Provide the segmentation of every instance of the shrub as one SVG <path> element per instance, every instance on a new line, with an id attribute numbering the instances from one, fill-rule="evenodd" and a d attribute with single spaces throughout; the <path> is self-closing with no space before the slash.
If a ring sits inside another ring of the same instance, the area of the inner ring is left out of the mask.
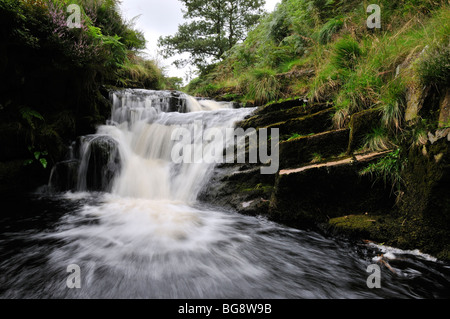
<path id="1" fill-rule="evenodd" d="M 420 62 L 418 68 L 419 74 L 422 81 L 424 85 L 434 85 L 440 87 L 450 87 L 450 42 L 446 45 L 444 44 L 433 49 L 429 49 L 425 56 Z"/>
<path id="2" fill-rule="evenodd" d="M 388 182 L 392 187 L 392 190 L 396 189 L 399 190 L 401 189 L 403 182 L 401 175 L 407 164 L 407 159 L 403 157 L 401 153 L 401 149 L 397 149 L 386 156 L 381 159 L 377 162 L 371 164 L 360 172 L 361 175 L 368 175 L 372 177 L 375 181 L 382 180 L 387 186 Z"/>
<path id="3" fill-rule="evenodd" d="M 404 116 L 404 110 L 406 103 L 405 93 L 406 91 L 405 87 L 401 80 L 398 78 L 391 82 L 384 87 L 381 94 L 382 112 L 382 122 L 385 128 L 395 132 L 399 130 L 403 124 Z"/>
<path id="4" fill-rule="evenodd" d="M 279 98 L 281 94 L 281 84 L 276 75 L 276 72 L 267 68 L 262 69 L 255 69 L 250 72 L 249 76 L 245 77 L 241 84 L 247 94 L 247 97 L 252 100 L 257 104 L 264 104 L 270 101 L 275 100 Z"/>
<path id="5" fill-rule="evenodd" d="M 354 70 L 359 58 L 362 54 L 361 50 L 358 43 L 353 39 L 349 37 L 345 37 L 335 43 L 334 50 L 334 54 L 332 60 L 335 65 L 340 68 L 345 69 Z"/>
<path id="6" fill-rule="evenodd" d="M 339 32 L 342 29 L 343 25 L 343 20 L 340 18 L 334 18 L 327 22 L 322 28 L 319 32 L 318 39 L 320 44 L 326 44 L 330 42 L 335 34 Z"/>
<path id="7" fill-rule="evenodd" d="M 389 139 L 388 133 L 385 128 L 381 127 L 376 127 L 378 128 L 374 128 L 372 132 L 367 135 L 365 139 L 365 143 L 363 149 L 365 149 L 371 151 L 382 151 L 390 149 L 392 149 L 393 145 Z"/>

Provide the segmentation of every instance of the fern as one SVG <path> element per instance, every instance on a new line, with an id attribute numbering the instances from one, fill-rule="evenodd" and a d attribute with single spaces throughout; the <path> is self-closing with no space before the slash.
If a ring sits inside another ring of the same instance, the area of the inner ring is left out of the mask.
<path id="1" fill-rule="evenodd" d="M 38 112 L 28 107 L 23 107 L 20 109 L 20 113 L 22 117 L 29 125 L 33 130 L 36 128 L 34 121 L 34 120 L 38 119 L 36 120 L 44 121 L 44 119 L 42 115 Z"/>

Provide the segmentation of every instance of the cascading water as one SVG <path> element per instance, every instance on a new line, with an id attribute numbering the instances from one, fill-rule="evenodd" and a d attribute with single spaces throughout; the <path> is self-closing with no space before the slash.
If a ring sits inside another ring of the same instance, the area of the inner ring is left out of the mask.
<path id="1" fill-rule="evenodd" d="M 243 216 L 236 213 L 206 206 L 196 200 L 200 191 L 206 186 L 216 164 L 195 160 L 222 147 L 225 141 L 205 139 L 202 133 L 207 129 L 225 130 L 251 113 L 252 109 L 234 109 L 231 104 L 197 100 L 181 93 L 138 90 L 125 90 L 111 94 L 113 106 L 111 119 L 94 135 L 82 137 L 73 145 L 70 159 L 55 166 L 49 185 L 59 193 L 14 202 L 15 210 L 7 211 L 0 219 L 0 297 L 8 298 L 351 298 L 448 297 L 450 272 L 448 267 L 415 252 L 385 251 L 394 272 L 383 273 L 382 289 L 369 289 L 366 283 L 368 265 L 379 262 L 379 248 L 364 246 L 357 248 L 313 232 L 294 230 L 260 218 Z M 180 150 L 190 150 L 191 163 L 173 161 L 173 149 L 178 146 L 173 134 L 182 128 L 191 133 Z M 69 265 L 78 265 L 80 272 L 80 288 L 70 289 L 67 285 Z M 26 212 L 17 217 L 16 211 Z"/>
<path id="2" fill-rule="evenodd" d="M 251 113 L 252 109 L 232 109 L 232 103 L 199 100 L 181 93 L 175 97 L 171 91 L 126 90 L 112 93 L 112 117 L 107 125 L 99 127 L 97 134 L 80 138 L 78 158 L 72 158 L 55 168 L 50 179 L 50 186 L 60 190 L 61 179 L 67 179 L 67 165 L 73 165 L 78 159 L 76 191 L 107 191 L 120 196 L 145 199 L 178 200 L 186 202 L 195 201 L 198 193 L 208 179 L 214 165 L 194 160 L 203 158 L 205 150 L 222 146 L 227 142 L 222 140 L 205 141 L 203 131 L 213 128 L 224 131 L 233 127 L 234 123 Z M 187 142 L 192 150 L 192 162 L 174 163 L 171 152 L 179 141 L 172 137 L 180 127 L 189 130 L 192 138 Z M 64 167 L 64 174 L 57 174 Z M 65 185 L 74 185 L 65 181 Z"/>

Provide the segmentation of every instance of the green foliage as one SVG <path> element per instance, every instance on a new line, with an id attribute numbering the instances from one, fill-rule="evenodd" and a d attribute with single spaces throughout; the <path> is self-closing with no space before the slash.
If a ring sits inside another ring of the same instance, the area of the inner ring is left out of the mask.
<path id="1" fill-rule="evenodd" d="M 341 80 L 343 84 L 341 84 L 340 90 L 336 97 L 336 101 L 337 105 L 344 105 L 348 106 L 349 112 L 351 114 L 373 107 L 379 102 L 380 94 L 380 89 L 382 86 L 381 78 L 372 69 L 360 68 L 353 72 L 341 73 Z"/>
<path id="2" fill-rule="evenodd" d="M 353 39 L 349 37 L 346 37 L 341 39 L 334 44 L 334 54 L 332 58 L 332 62 L 338 67 L 342 69 L 354 70 L 359 59 L 362 54 L 362 50 L 360 48 L 358 43 Z"/>
<path id="3" fill-rule="evenodd" d="M 384 127 L 392 131 L 398 131 L 401 127 L 403 123 L 404 119 L 404 111 L 406 103 L 406 99 L 405 95 L 406 89 L 404 85 L 400 79 L 396 79 L 383 87 L 383 91 L 381 99 L 382 103 L 382 122 Z"/>
<path id="4" fill-rule="evenodd" d="M 333 0 L 285 0 L 278 4 L 276 10 L 263 18 L 242 43 L 236 45 L 224 55 L 225 59 L 211 71 L 203 74 L 203 85 L 223 87 L 221 83 L 240 80 L 232 93 L 241 96 L 241 101 L 255 101 L 254 71 L 269 70 L 275 73 L 272 78 L 276 78 L 278 95 L 297 94 L 308 97 L 311 101 L 332 102 L 336 107 L 334 122 L 336 128 L 343 128 L 354 113 L 373 108 L 379 108 L 383 116 L 379 120 L 390 136 L 403 133 L 405 122 L 403 118 L 406 88 L 416 81 L 416 73 L 411 71 L 411 63 L 416 60 L 424 48 L 428 46 L 416 68 L 423 85 L 435 85 L 441 88 L 448 86 L 448 71 L 450 20 L 449 8 L 445 1 L 435 0 L 393 1 L 381 0 L 374 2 L 381 6 L 383 17 L 383 30 L 367 30 L 366 21 L 368 15 L 366 11 L 367 3 L 356 0 L 347 1 Z M 266 100 L 261 89 L 258 95 Z"/>
<path id="5" fill-rule="evenodd" d="M 270 17 L 268 21 L 268 33 L 271 40 L 278 44 L 290 35 L 290 26 L 291 24 L 290 15 L 287 11 L 283 10 L 276 10 Z"/>
<path id="6" fill-rule="evenodd" d="M 182 88 L 183 84 L 183 79 L 179 77 L 167 77 L 165 80 L 165 87 L 172 90 L 179 90 Z"/>
<path id="7" fill-rule="evenodd" d="M 105 87 L 112 86 L 130 85 L 134 87 L 159 88 L 164 84 L 164 76 L 161 70 L 153 61 L 138 57 L 139 51 L 145 48 L 145 41 L 142 32 L 133 28 L 133 21 L 128 22 L 123 19 L 120 13 L 118 0 L 0 0 L 0 65 L 0 71 L 3 76 L 3 83 L 0 87 L 0 124 L 11 122 L 20 123 L 18 136 L 23 136 L 23 145 L 18 145 L 17 149 L 33 148 L 30 152 L 31 161 L 45 167 L 62 159 L 66 143 L 78 135 L 89 134 L 94 130 L 96 124 L 104 121 L 110 109 L 105 94 Z M 81 28 L 70 28 L 67 23 L 70 13 L 66 11 L 68 4 L 78 4 L 81 8 Z M 64 114 L 70 114 L 68 121 L 64 118 Z"/>
<path id="8" fill-rule="evenodd" d="M 366 136 L 366 140 L 363 149 L 365 149 L 371 151 L 383 151 L 388 150 L 393 148 L 393 144 L 390 141 L 388 133 L 384 127 L 377 127 L 372 129 L 374 130 Z"/>
<path id="9" fill-rule="evenodd" d="M 28 107 L 21 107 L 19 111 L 21 115 L 22 119 L 24 119 L 32 129 L 36 129 L 35 120 L 44 121 L 44 119 L 42 115 L 38 112 Z"/>
<path id="10" fill-rule="evenodd" d="M 432 131 L 437 129 L 436 124 L 432 123 L 425 119 L 420 119 L 417 123 L 404 133 L 404 136 L 406 140 L 412 147 L 426 145 L 428 142 L 428 132 Z"/>
<path id="11" fill-rule="evenodd" d="M 339 32 L 342 29 L 343 25 L 343 20 L 340 18 L 333 18 L 325 24 L 319 32 L 318 39 L 320 44 L 326 44 L 330 42 L 335 34 Z"/>
<path id="12" fill-rule="evenodd" d="M 312 158 L 311 162 L 314 163 L 319 163 L 323 161 L 324 159 L 324 157 L 319 153 L 314 153 L 312 154 Z"/>
<path id="13" fill-rule="evenodd" d="M 213 96 L 216 91 L 218 90 L 219 86 L 215 84 L 211 83 L 207 83 L 207 84 L 200 87 L 196 90 L 196 94 L 205 97 L 209 97 Z"/>
<path id="14" fill-rule="evenodd" d="M 401 189 L 403 181 L 401 176 L 403 171 L 406 167 L 407 163 L 407 158 L 404 158 L 402 155 L 401 149 L 397 149 L 386 156 L 381 159 L 377 162 L 371 164 L 360 172 L 361 175 L 368 175 L 375 179 L 375 181 L 382 180 L 386 185 L 390 184 L 392 186 L 392 190 L 396 189 L 399 190 Z"/>
<path id="15" fill-rule="evenodd" d="M 154 61 L 144 59 L 134 54 L 129 53 L 127 58 L 117 73 L 117 85 L 122 87 L 135 88 L 158 89 L 162 88 L 165 80 L 161 69 L 156 65 Z"/>
<path id="16" fill-rule="evenodd" d="M 443 45 L 428 49 L 424 57 L 419 64 L 418 69 L 421 79 L 424 85 L 432 85 L 437 86 L 442 88 L 450 86 L 450 42 L 448 42 L 447 45 Z"/>
<path id="17" fill-rule="evenodd" d="M 35 162 L 39 163 L 44 169 L 46 169 L 48 165 L 47 156 L 50 154 L 46 151 L 34 151 L 32 147 L 28 147 L 29 152 L 31 153 L 33 158 L 25 161 L 24 164 L 26 166 L 33 164 Z"/>
<path id="18" fill-rule="evenodd" d="M 162 37 L 159 38 L 158 45 L 162 50 L 162 54 L 165 58 L 169 58 L 175 55 L 185 53 L 189 53 L 189 58 L 175 61 L 176 65 L 181 66 L 191 63 L 196 66 L 202 71 L 210 64 L 221 60 L 225 52 L 231 49 L 236 43 L 244 38 L 247 33 L 257 22 L 263 12 L 262 8 L 265 2 L 264 0 L 181 0 L 185 8 L 184 17 L 188 21 L 180 25 L 176 34 L 172 36 Z"/>
<path id="19" fill-rule="evenodd" d="M 302 135 L 296 133 L 294 134 L 289 138 L 286 140 L 289 141 L 293 140 L 302 136 Z"/>
<path id="20" fill-rule="evenodd" d="M 281 84 L 277 77 L 276 72 L 271 69 L 265 68 L 263 69 L 258 69 L 252 70 L 248 76 L 244 78 L 241 84 L 244 88 L 247 93 L 247 98 L 253 101 L 257 104 L 261 105 L 277 99 L 281 96 Z"/>

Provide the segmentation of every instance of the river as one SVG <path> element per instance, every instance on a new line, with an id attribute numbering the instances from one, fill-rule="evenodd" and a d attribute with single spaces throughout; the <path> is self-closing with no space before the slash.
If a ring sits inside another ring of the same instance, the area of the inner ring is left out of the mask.
<path id="1" fill-rule="evenodd" d="M 270 221 L 263 217 L 250 217 L 197 201 L 197 195 L 207 183 L 216 164 L 210 162 L 173 162 L 174 131 L 181 128 L 193 134 L 184 144 L 203 147 L 181 148 L 185 156 L 188 149 L 193 159 L 197 153 L 218 149 L 223 141 L 202 139 L 201 132 L 213 128 L 220 133 L 252 112 L 247 109 L 234 109 L 231 104 L 195 100 L 185 96 L 175 112 L 167 95 L 143 90 L 128 91 L 112 94 L 113 106 L 111 121 L 98 128 L 97 134 L 81 138 L 76 149 L 71 151 L 67 163 L 76 163 L 76 182 L 72 181 L 72 189 L 55 190 L 56 181 L 58 173 L 54 170 L 49 186 L 30 194 L 17 194 L 2 199 L 2 213 L 0 219 L 0 298 L 58 298 L 77 299 L 98 298 L 119 299 L 130 298 L 161 299 L 311 299 L 436 298 L 450 298 L 450 266 L 417 251 L 403 251 L 367 243 L 352 243 L 313 231 L 293 229 Z M 367 281 L 371 274 L 366 270 L 372 264 L 381 268 L 380 280 L 381 288 L 368 288 Z M 106 155 L 98 152 L 98 146 L 108 151 Z M 197 129 L 200 122 L 204 130 Z"/>

